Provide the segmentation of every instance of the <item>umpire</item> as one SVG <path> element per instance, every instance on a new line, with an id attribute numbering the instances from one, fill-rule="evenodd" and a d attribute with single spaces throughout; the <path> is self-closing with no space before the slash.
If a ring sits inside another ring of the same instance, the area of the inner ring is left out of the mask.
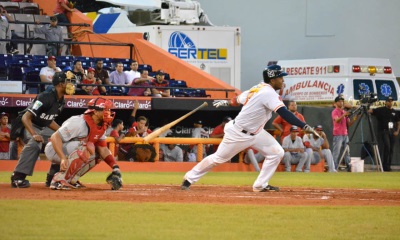
<path id="1" fill-rule="evenodd" d="M 375 116 L 378 122 L 378 141 L 382 143 L 382 148 L 380 149 L 383 168 L 384 171 L 391 171 L 391 165 L 394 149 L 395 141 L 395 137 L 398 136 L 400 129 L 400 118 L 394 109 L 392 108 L 393 104 L 393 97 L 388 97 L 385 102 L 385 106 L 374 109 L 367 110 L 370 114 Z"/>
<path id="2" fill-rule="evenodd" d="M 74 86 L 69 79 L 67 81 L 67 74 L 60 72 L 54 74 L 52 81 L 54 88 L 51 92 L 45 92 L 38 94 L 31 104 L 24 110 L 19 113 L 17 119 L 13 122 L 11 131 L 14 139 L 18 137 L 24 141 L 24 146 L 17 164 L 11 177 L 11 188 L 26 188 L 30 187 L 29 181 L 25 179 L 27 175 L 32 176 L 34 167 L 41 151 L 43 142 L 45 142 L 42 135 L 45 127 L 48 127 L 55 131 L 60 127 L 54 120 L 62 111 L 65 103 L 64 96 L 66 93 L 73 94 L 74 90 Z"/>

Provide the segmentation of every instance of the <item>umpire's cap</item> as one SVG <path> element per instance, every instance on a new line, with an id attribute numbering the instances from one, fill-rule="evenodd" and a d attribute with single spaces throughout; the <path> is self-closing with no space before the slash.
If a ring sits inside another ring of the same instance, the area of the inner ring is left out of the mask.
<path id="1" fill-rule="evenodd" d="M 53 82 L 53 86 L 57 86 L 60 83 L 64 83 L 67 77 L 65 73 L 61 72 L 57 72 L 53 75 L 52 84 Z"/>
<path id="2" fill-rule="evenodd" d="M 269 83 L 271 79 L 287 76 L 288 75 L 286 72 L 282 71 L 282 69 L 280 65 L 271 65 L 264 69 L 263 74 L 263 78 L 265 83 Z"/>

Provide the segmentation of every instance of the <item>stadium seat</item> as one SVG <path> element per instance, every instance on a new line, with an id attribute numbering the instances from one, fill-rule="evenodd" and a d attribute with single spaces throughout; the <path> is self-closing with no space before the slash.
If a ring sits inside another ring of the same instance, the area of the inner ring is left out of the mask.
<path id="1" fill-rule="evenodd" d="M 94 59 L 90 57 L 78 56 L 77 57 L 76 55 L 75 60 L 86 61 L 92 61 L 90 62 L 94 61 Z"/>
<path id="2" fill-rule="evenodd" d="M 188 92 L 190 97 L 211 97 L 211 95 L 207 95 L 205 90 L 197 89 L 189 89 L 191 90 L 187 91 Z"/>
<path id="3" fill-rule="evenodd" d="M 36 15 L 35 13 L 34 17 L 35 21 L 39 21 L 41 23 L 50 23 L 50 16 L 46 15 Z"/>
<path id="4" fill-rule="evenodd" d="M 43 55 L 33 55 L 32 58 L 33 61 L 39 60 L 43 60 L 47 61 L 48 57 L 49 56 Z"/>
<path id="5" fill-rule="evenodd" d="M 113 71 L 114 69 L 114 64 L 111 62 L 104 62 L 103 60 L 103 69 L 110 71 Z M 95 66 L 95 64 L 92 65 Z"/>
<path id="6" fill-rule="evenodd" d="M 178 97 L 189 97 L 189 95 L 185 90 L 176 88 L 175 89 L 171 89 L 171 96 Z"/>
<path id="7" fill-rule="evenodd" d="M 147 72 L 152 72 L 152 66 L 147 64 L 139 64 L 138 69 L 138 71 L 145 70 L 149 71 Z"/>
<path id="8" fill-rule="evenodd" d="M 12 60 L 31 60 L 33 59 L 33 55 L 25 54 L 26 55 L 20 54 L 15 54 L 17 55 L 12 55 Z"/>
<path id="9" fill-rule="evenodd" d="M 20 9 L 19 4 L 18 2 L 3 2 L 1 3 L 5 10 L 9 13 L 20 13 Z"/>
<path id="10" fill-rule="evenodd" d="M 39 67 L 31 67 L 24 70 L 26 70 L 23 75 L 23 79 L 26 85 L 26 90 L 29 91 L 30 94 L 35 94 L 39 93 L 39 89 L 41 89 L 40 81 L 41 83 L 40 76 L 40 72 L 41 68 Z"/>
<path id="11" fill-rule="evenodd" d="M 27 14 L 19 13 L 15 13 L 14 16 L 15 21 L 21 21 L 30 22 L 34 22 L 35 20 L 33 14 Z"/>
<path id="12" fill-rule="evenodd" d="M 73 61 L 69 61 L 66 60 L 62 61 L 56 61 L 56 66 L 62 69 L 63 69 L 68 66 L 71 67 L 73 66 Z"/>
<path id="13" fill-rule="evenodd" d="M 33 59 L 30 63 L 30 67 L 36 67 L 41 68 L 47 66 L 47 59 Z"/>
<path id="14" fill-rule="evenodd" d="M 69 61 L 73 62 L 75 59 L 75 57 L 73 56 L 57 56 L 56 59 L 58 61 Z"/>
<path id="15" fill-rule="evenodd" d="M 177 87 L 182 88 L 187 88 L 187 83 L 185 81 L 181 80 L 170 80 L 169 82 L 169 86 L 172 87 L 179 88 Z"/>
<path id="16" fill-rule="evenodd" d="M 20 2 L 19 5 L 21 13 L 28 14 L 40 14 L 40 10 L 38 4 L 36 3 Z"/>
<path id="17" fill-rule="evenodd" d="M 10 54 L 1 54 L 0 57 L 0 80 L 7 80 L 8 78 L 8 64 L 12 59 L 12 55 Z"/>
<path id="18" fill-rule="evenodd" d="M 89 69 L 87 68 L 92 67 L 92 61 L 80 61 L 82 62 L 82 67 L 85 69 Z"/>
<path id="19" fill-rule="evenodd" d="M 124 96 L 124 92 L 122 88 L 122 87 L 111 86 L 108 91 L 108 95 L 115 96 Z"/>

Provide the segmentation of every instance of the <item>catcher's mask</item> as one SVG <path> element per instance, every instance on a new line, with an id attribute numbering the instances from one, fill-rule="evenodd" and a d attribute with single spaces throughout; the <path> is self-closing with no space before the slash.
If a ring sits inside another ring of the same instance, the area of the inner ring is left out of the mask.
<path id="1" fill-rule="evenodd" d="M 112 108 L 114 108 L 114 106 L 113 102 L 104 98 L 99 97 L 89 101 L 88 105 L 88 109 L 86 110 L 84 114 L 89 114 L 93 112 L 95 111 L 93 110 L 102 111 L 103 111 L 103 122 L 107 125 L 111 125 L 112 122 L 115 116 L 115 112 L 111 111 Z"/>
<path id="2" fill-rule="evenodd" d="M 56 86 L 60 83 L 65 83 L 66 85 L 66 94 L 71 95 L 73 95 L 75 92 L 76 80 L 76 76 L 70 71 L 65 72 L 67 73 L 60 72 L 56 72 L 53 76 L 52 82 L 54 86 Z"/>

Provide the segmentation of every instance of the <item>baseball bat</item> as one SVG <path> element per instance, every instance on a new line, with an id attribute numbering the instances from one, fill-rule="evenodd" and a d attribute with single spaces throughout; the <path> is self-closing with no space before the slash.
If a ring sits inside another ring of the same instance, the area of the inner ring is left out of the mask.
<path id="1" fill-rule="evenodd" d="M 165 125 L 153 132 L 143 138 L 144 142 L 148 142 L 153 139 L 157 137 L 181 121 L 194 113 L 199 110 L 209 105 L 207 104 L 209 103 L 205 102 L 204 103 L 195 109 L 191 111 L 183 116 Z"/>

